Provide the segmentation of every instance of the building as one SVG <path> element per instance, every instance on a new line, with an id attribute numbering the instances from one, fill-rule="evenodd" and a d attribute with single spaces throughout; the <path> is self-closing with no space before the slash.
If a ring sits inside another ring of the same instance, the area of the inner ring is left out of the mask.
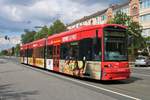
<path id="1" fill-rule="evenodd" d="M 101 11 L 99 11 L 95 13 L 88 16 L 84 16 L 84 17 L 75 21 L 71 23 L 67 26 L 69 30 L 70 29 L 77 28 L 81 26 L 88 25 L 94 25 L 107 23 L 112 17 L 113 19 L 113 17 L 117 11 L 121 11 L 132 17 L 133 20 L 139 22 L 140 22 L 140 23 L 143 27 L 143 31 L 142 35 L 145 37 L 150 36 L 150 0 L 129 0 L 128 2 L 120 5 L 112 5 L 108 8 Z"/>

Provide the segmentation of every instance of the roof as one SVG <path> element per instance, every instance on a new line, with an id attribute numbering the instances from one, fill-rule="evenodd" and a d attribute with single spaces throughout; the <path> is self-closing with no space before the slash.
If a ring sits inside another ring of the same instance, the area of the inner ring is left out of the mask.
<path id="1" fill-rule="evenodd" d="M 45 45 L 45 40 L 47 39 L 43 38 L 32 42 L 29 44 L 29 48 L 31 48 L 40 47 Z"/>
<path id="2" fill-rule="evenodd" d="M 129 1 L 125 3 L 120 5 L 111 6 L 112 9 L 115 10 L 123 7 L 129 5 Z"/>
<path id="3" fill-rule="evenodd" d="M 103 28 L 108 26 L 112 26 L 115 25 L 123 28 L 127 28 L 126 27 L 118 24 L 101 24 L 99 25 L 93 25 L 83 26 L 78 28 L 72 29 L 68 31 L 59 33 L 60 34 L 56 34 L 49 36 L 47 40 L 49 41 L 50 40 L 56 39 L 62 37 L 76 33 L 81 32 L 86 30 L 87 32 L 87 30 L 98 29 Z M 27 47 L 30 48 L 40 47 L 45 45 L 45 42 L 46 38 L 42 38 L 44 39 L 37 40 L 26 44 L 22 45 L 23 49 L 27 49 Z"/>
<path id="4" fill-rule="evenodd" d="M 42 39 L 41 39 L 28 43 L 24 44 L 21 46 L 21 50 L 29 48 L 41 47 L 41 46 L 45 45 L 45 40 L 47 39 L 44 38 Z"/>
<path id="5" fill-rule="evenodd" d="M 99 11 L 88 16 L 84 16 L 83 18 L 76 20 L 73 22 L 67 25 L 68 26 L 70 26 L 76 24 L 80 22 L 82 22 L 94 17 L 104 14 L 107 10 L 108 9 L 103 9 L 105 10 Z"/>
<path id="6" fill-rule="evenodd" d="M 82 22 L 94 17 L 104 14 L 108 9 L 107 7 L 107 9 L 102 10 L 92 14 L 88 16 L 84 16 L 83 18 L 76 20 L 73 22 L 67 25 L 68 26 L 69 26 Z M 129 4 L 129 1 L 125 3 L 120 5 L 111 5 L 109 8 L 113 8 L 111 9 L 115 10 L 125 6 Z"/>
<path id="7" fill-rule="evenodd" d="M 68 35 L 73 33 L 82 32 L 80 31 L 90 30 L 98 28 L 103 28 L 108 26 L 112 26 L 115 25 L 123 28 L 127 28 L 126 27 L 118 24 L 102 24 L 98 25 L 92 25 L 82 26 L 78 28 L 75 28 L 68 31 L 59 33 L 60 34 L 55 34 L 53 35 L 48 37 L 48 39 L 50 39 L 62 36 Z"/>

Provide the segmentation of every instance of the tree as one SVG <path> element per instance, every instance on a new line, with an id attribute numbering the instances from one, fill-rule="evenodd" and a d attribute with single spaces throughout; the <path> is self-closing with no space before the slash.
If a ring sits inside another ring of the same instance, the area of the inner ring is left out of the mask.
<path id="1" fill-rule="evenodd" d="M 36 40 L 47 37 L 48 35 L 48 29 L 46 25 L 43 27 L 41 27 L 41 30 L 37 32 L 34 36 L 34 40 Z"/>
<path id="2" fill-rule="evenodd" d="M 16 44 L 14 52 L 15 52 L 15 56 L 19 56 L 20 50 L 20 44 Z"/>
<path id="3" fill-rule="evenodd" d="M 1 55 L 8 55 L 8 51 L 6 50 L 2 50 L 0 54 Z"/>
<path id="4" fill-rule="evenodd" d="M 114 15 L 114 19 L 113 17 L 112 19 L 108 21 L 108 23 L 113 24 L 114 23 L 115 24 L 119 24 L 128 26 L 131 22 L 132 20 L 131 19 L 127 14 L 120 11 L 116 12 L 116 14 Z"/>
<path id="5" fill-rule="evenodd" d="M 132 38 L 132 42 L 130 47 L 129 48 L 129 52 L 131 49 L 131 54 L 132 54 L 136 55 L 134 54 L 138 51 L 137 50 L 142 48 L 145 47 L 145 43 L 144 39 L 141 34 L 142 32 L 142 27 L 138 22 L 134 22 L 131 17 L 127 15 L 127 14 L 120 11 L 119 11 L 113 16 L 115 17 L 111 19 L 108 23 L 115 24 L 120 24 L 126 26 L 127 26 L 127 32 L 128 36 Z"/>
<path id="6" fill-rule="evenodd" d="M 48 35 L 52 35 L 53 34 L 62 32 L 67 30 L 67 28 L 64 24 L 64 22 L 63 24 L 60 20 L 56 20 L 49 28 L 45 25 L 44 27 L 40 27 L 41 29 L 40 30 L 36 32 L 34 31 L 30 31 L 26 29 L 24 31 L 25 33 L 21 35 L 21 40 L 23 44 L 31 42 L 35 40 L 36 40 L 47 37 Z"/>
<path id="7" fill-rule="evenodd" d="M 13 56 L 15 55 L 15 47 L 12 47 L 11 50 L 12 51 L 10 55 Z"/>
<path id="8" fill-rule="evenodd" d="M 63 24 L 60 20 L 56 20 L 53 24 L 53 26 L 52 24 L 49 28 L 48 34 L 50 35 L 58 33 L 63 32 L 67 30 L 67 28 L 64 24 L 64 22 Z"/>
<path id="9" fill-rule="evenodd" d="M 34 31 L 30 31 L 26 29 L 27 30 L 24 30 L 25 33 L 21 35 L 21 40 L 23 44 L 28 43 L 34 41 L 34 36 L 36 32 Z"/>
<path id="10" fill-rule="evenodd" d="M 67 30 L 67 28 L 60 20 L 56 20 L 48 29 L 46 25 L 43 27 L 40 28 L 42 29 L 38 31 L 34 36 L 34 37 L 35 40 L 39 39 L 44 38 L 50 35 L 62 32 Z"/>

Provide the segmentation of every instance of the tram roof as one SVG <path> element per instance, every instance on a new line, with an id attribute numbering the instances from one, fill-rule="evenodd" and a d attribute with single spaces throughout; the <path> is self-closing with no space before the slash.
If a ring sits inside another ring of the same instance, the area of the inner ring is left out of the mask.
<path id="1" fill-rule="evenodd" d="M 122 25 L 116 24 L 102 24 L 98 25 L 94 25 L 80 26 L 82 27 L 72 29 L 68 31 L 59 33 L 57 35 L 57 33 L 53 35 L 49 36 L 48 35 L 48 40 L 53 39 L 55 38 L 64 36 L 79 32 L 86 31 L 86 30 L 99 29 L 104 28 L 108 26 L 116 26 L 124 28 L 125 28 L 127 27 Z M 32 48 L 36 47 L 36 43 L 38 46 L 37 47 L 43 46 L 45 43 L 46 38 L 42 38 L 44 39 L 41 39 L 28 43 L 22 45 L 21 48 L 23 49 Z"/>
<path id="2" fill-rule="evenodd" d="M 48 39 L 50 39 L 63 36 L 68 35 L 79 32 L 87 30 L 98 29 L 103 28 L 109 26 L 116 26 L 124 28 L 125 28 L 127 27 L 122 25 L 116 24 L 101 24 L 99 25 L 94 25 L 80 26 L 82 27 L 72 29 L 68 31 L 59 33 L 57 35 L 57 33 L 48 37 Z"/>

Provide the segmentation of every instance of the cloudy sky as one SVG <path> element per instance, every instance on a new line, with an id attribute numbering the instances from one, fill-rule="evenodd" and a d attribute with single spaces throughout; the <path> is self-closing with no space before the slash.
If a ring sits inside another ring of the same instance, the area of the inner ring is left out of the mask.
<path id="1" fill-rule="evenodd" d="M 61 19 L 65 24 L 70 23 L 75 20 L 101 10 L 106 8 L 110 5 L 108 4 L 117 3 L 122 3 L 128 1 L 126 0 L 0 0 L 0 46 L 0 50 L 4 49 L 16 44 L 20 40 L 20 36 L 23 32 L 24 28 L 25 29 L 35 30 L 34 26 L 40 26 L 47 25 L 49 26 L 53 21 L 57 19 Z M 2 37 L 6 35 L 8 35 L 10 38 L 10 43 L 9 41 L 5 41 Z"/>

